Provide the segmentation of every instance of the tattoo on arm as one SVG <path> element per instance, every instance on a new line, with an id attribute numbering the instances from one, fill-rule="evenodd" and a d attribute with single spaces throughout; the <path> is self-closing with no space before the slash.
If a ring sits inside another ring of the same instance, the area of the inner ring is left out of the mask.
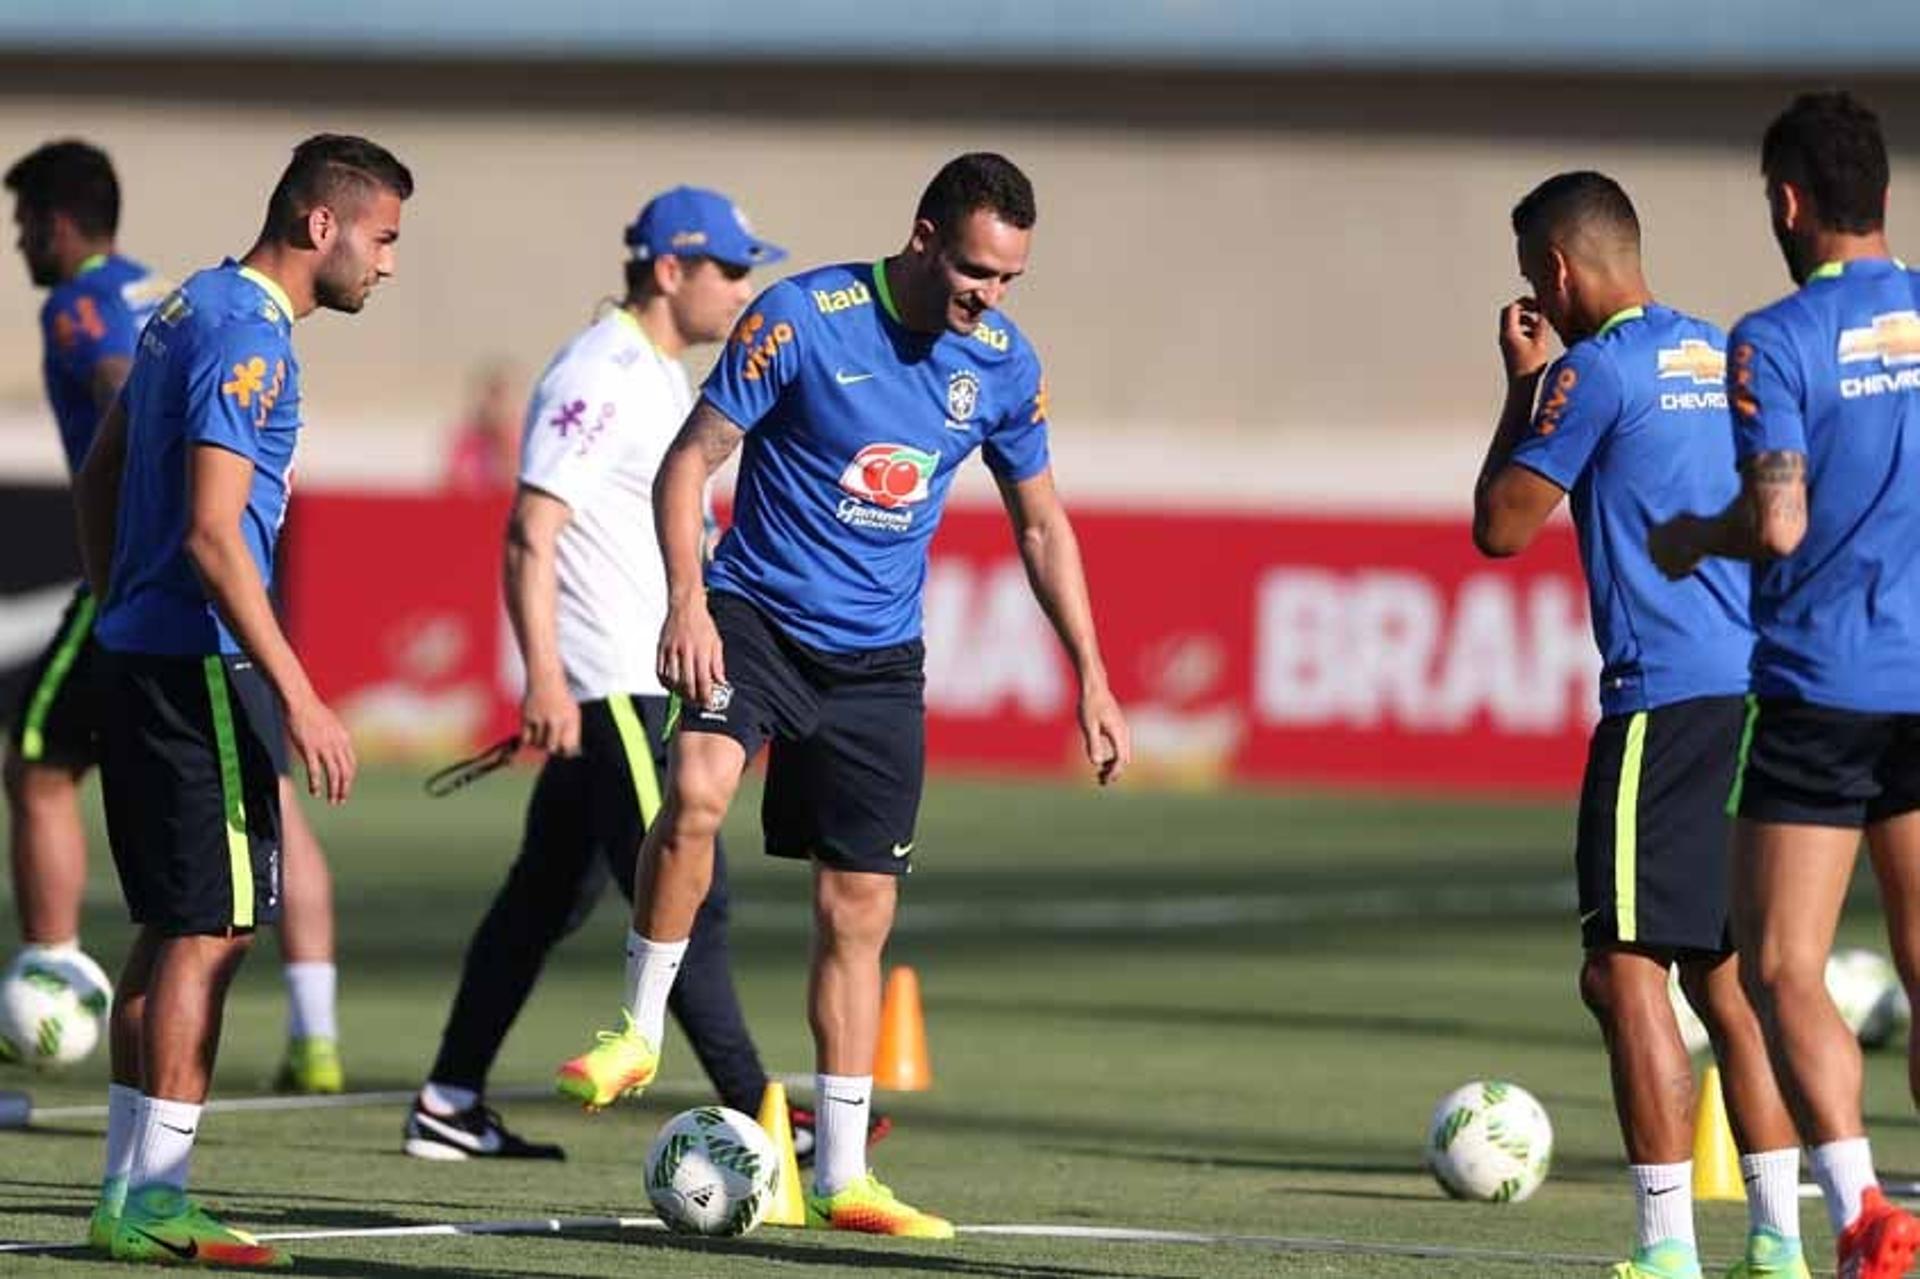
<path id="1" fill-rule="evenodd" d="M 1749 466 L 1749 476 L 1754 516 L 1757 521 L 1802 521 L 1806 518 L 1805 455 L 1792 451 L 1776 451 L 1757 455 Z"/>
<path id="2" fill-rule="evenodd" d="M 745 432 L 703 398 L 696 406 L 681 429 L 672 446 L 675 451 L 690 450 L 700 457 L 709 475 L 718 470 L 738 448 Z"/>

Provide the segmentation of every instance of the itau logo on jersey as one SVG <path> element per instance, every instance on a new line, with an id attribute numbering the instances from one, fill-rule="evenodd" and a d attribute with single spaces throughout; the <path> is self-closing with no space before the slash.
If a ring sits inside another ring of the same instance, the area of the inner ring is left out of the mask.
<path id="1" fill-rule="evenodd" d="M 930 493 L 930 482 L 942 456 L 895 443 L 876 443 L 862 448 L 844 468 L 839 481 L 840 488 L 854 500 L 841 500 L 837 513 L 841 522 L 860 527 L 883 527 L 903 531 L 911 525 L 912 512 L 906 508 L 926 500 Z"/>

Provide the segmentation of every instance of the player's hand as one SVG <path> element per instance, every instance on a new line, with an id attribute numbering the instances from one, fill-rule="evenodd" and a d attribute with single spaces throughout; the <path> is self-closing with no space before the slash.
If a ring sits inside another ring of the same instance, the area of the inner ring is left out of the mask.
<path id="1" fill-rule="evenodd" d="M 348 732 L 336 715 L 315 696 L 287 708 L 287 730 L 293 746 L 305 767 L 309 795 L 323 797 L 328 804 L 338 805 L 348 798 L 357 770 L 357 761 Z"/>
<path id="2" fill-rule="evenodd" d="M 721 639 L 703 597 L 697 596 L 685 605 L 670 608 L 661 636 L 657 657 L 657 673 L 663 684 L 693 708 L 705 707 L 713 689 L 726 681 Z"/>
<path id="3" fill-rule="evenodd" d="M 1095 767 L 1099 784 L 1105 785 L 1117 780 L 1131 761 L 1130 732 L 1119 704 L 1104 684 L 1083 688 L 1078 711 L 1084 747 L 1089 762 Z"/>
<path id="4" fill-rule="evenodd" d="M 1648 538 L 1648 552 L 1659 571 L 1670 580 L 1680 580 L 1693 573 L 1705 557 L 1700 545 L 1699 532 L 1704 521 L 1693 515 L 1682 515 L 1651 527 Z"/>
<path id="5" fill-rule="evenodd" d="M 1535 298 L 1523 297 L 1510 302 L 1500 312 L 1499 346 L 1509 379 L 1515 380 L 1536 375 L 1545 368 L 1550 359 L 1549 328 Z"/>
<path id="6" fill-rule="evenodd" d="M 581 720 L 579 705 L 568 692 L 564 680 L 543 679 L 530 682 L 521 707 L 521 736 L 523 744 L 558 756 L 571 757 L 580 752 Z"/>

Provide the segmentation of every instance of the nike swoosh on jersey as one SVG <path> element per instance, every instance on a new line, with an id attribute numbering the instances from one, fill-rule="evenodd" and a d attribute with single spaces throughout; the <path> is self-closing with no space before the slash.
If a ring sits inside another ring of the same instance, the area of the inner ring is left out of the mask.
<path id="1" fill-rule="evenodd" d="M 913 842 L 909 842 L 903 845 L 899 844 L 892 845 L 891 854 L 896 858 L 904 858 L 910 854 L 914 846 Z"/>
<path id="2" fill-rule="evenodd" d="M 501 1147 L 501 1140 L 497 1132 L 489 1130 L 480 1138 L 461 1129 L 442 1122 L 424 1111 L 416 1111 L 415 1118 L 420 1125 L 453 1144 L 478 1153 L 494 1153 Z"/>
<path id="3" fill-rule="evenodd" d="M 836 382 L 843 386 L 852 385 L 872 379 L 875 375 L 871 373 L 849 373 L 844 370 L 837 369 L 835 373 Z"/>

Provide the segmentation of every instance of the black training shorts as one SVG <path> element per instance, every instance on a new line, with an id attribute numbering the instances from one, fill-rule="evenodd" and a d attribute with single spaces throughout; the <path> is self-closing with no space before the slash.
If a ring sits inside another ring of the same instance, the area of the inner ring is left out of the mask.
<path id="1" fill-rule="evenodd" d="M 1728 807 L 1740 817 L 1769 822 L 1797 823 L 1857 829 L 1920 808 L 1920 715 L 1843 710 L 1792 699 L 1749 699 L 1748 724 L 1738 785 Z"/>
<path id="2" fill-rule="evenodd" d="M 247 931 L 279 918 L 281 826 L 278 780 L 286 744 L 277 699 L 251 660 L 233 656 L 179 657 L 123 654 L 101 649 L 99 686 L 103 715 L 101 778 L 111 848 L 132 919 L 168 935 L 223 934 Z"/>
<path id="3" fill-rule="evenodd" d="M 34 663 L 22 697 L 13 713 L 9 743 L 13 755 L 26 763 L 72 769 L 86 769 L 99 759 L 99 704 L 93 685 L 96 651 L 91 632 L 96 609 L 92 596 L 84 585 L 77 589 L 49 643 Z"/>
<path id="4" fill-rule="evenodd" d="M 721 734 L 741 743 L 749 759 L 771 741 L 762 815 L 766 852 L 777 857 L 814 859 L 834 869 L 907 874 L 924 777 L 924 645 L 919 642 L 849 653 L 827 653 L 796 643 L 748 601 L 728 593 L 712 593 L 708 605 L 721 637 L 728 680 L 702 707 L 678 707 L 677 731 Z"/>
<path id="5" fill-rule="evenodd" d="M 1602 719 L 1593 732 L 1579 812 L 1576 861 L 1583 946 L 1590 949 L 1623 943 L 1656 949 L 1721 953 L 1729 950 L 1729 824 L 1725 802 L 1734 777 L 1743 720 L 1743 700 L 1738 697 L 1706 697 Z"/>

